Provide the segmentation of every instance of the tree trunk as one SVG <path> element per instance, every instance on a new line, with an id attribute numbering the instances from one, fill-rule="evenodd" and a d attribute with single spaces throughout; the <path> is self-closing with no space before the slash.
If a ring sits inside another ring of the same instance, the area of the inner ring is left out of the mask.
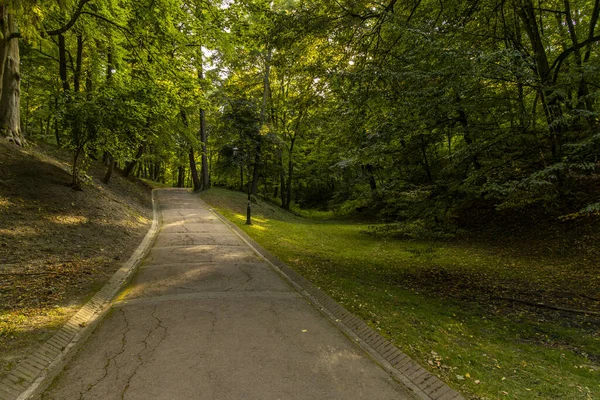
<path id="1" fill-rule="evenodd" d="M 195 158 L 194 149 L 190 148 L 189 154 L 190 170 L 192 178 L 193 184 L 193 188 L 194 192 L 198 192 L 198 191 L 202 190 L 202 186 L 199 177 L 196 165 Z"/>
<path id="2" fill-rule="evenodd" d="M 281 152 L 280 151 L 279 158 L 279 171 L 280 189 L 280 193 L 281 205 L 283 208 L 286 201 L 285 179 L 285 175 L 283 165 L 283 161 Z"/>
<path id="3" fill-rule="evenodd" d="M 21 146 L 25 145 L 25 141 L 22 135 L 20 124 L 20 59 L 18 38 L 10 38 L 10 34 L 16 32 L 16 23 L 14 15 L 8 12 L 8 6 L 4 5 L 0 7 L 0 29 L 3 36 L 0 42 L 1 77 L 0 96 L 0 134 L 16 144 Z"/>
<path id="4" fill-rule="evenodd" d="M 177 187 L 182 188 L 184 187 L 185 183 L 185 167 L 180 165 L 178 168 L 178 174 L 177 183 Z"/>
<path id="5" fill-rule="evenodd" d="M 244 165 L 240 166 L 240 191 L 244 191 L 244 175 L 243 166 Z"/>
<path id="6" fill-rule="evenodd" d="M 65 40 L 64 35 L 60 34 L 58 36 L 59 58 L 59 75 L 62 83 L 63 91 L 67 93 L 70 89 L 67 74 L 67 68 L 66 51 Z"/>
<path id="7" fill-rule="evenodd" d="M 108 153 L 106 162 L 107 168 L 103 181 L 105 184 L 109 184 L 114 170 L 115 162 L 113 156 L 109 153 Z"/>
<path id="8" fill-rule="evenodd" d="M 83 152 L 83 148 L 78 146 L 74 152 L 73 162 L 72 175 L 72 179 L 71 188 L 78 190 L 82 190 L 82 188 L 79 174 L 80 168 L 79 168 L 81 156 Z"/>
<path id="9" fill-rule="evenodd" d="M 285 202 L 282 201 L 282 207 L 287 210 L 291 209 L 290 208 L 292 195 L 292 190 L 293 168 L 294 167 L 293 160 L 293 154 L 296 137 L 295 134 L 291 139 L 289 151 L 288 168 L 288 176 L 287 181 L 285 184 L 286 193 L 285 198 Z"/>
<path id="10" fill-rule="evenodd" d="M 208 160 L 207 153 L 207 140 L 208 140 L 206 127 L 205 110 L 200 109 L 200 129 L 201 151 L 201 162 L 202 190 L 208 190 L 210 187 L 210 181 Z"/>
<path id="11" fill-rule="evenodd" d="M 201 190 L 208 190 L 210 186 L 209 168 L 207 154 L 207 134 L 206 125 L 205 110 L 202 108 L 200 108 L 200 130 L 201 152 Z M 198 78 L 201 86 L 204 78 L 203 72 L 202 55 L 201 46 L 199 52 L 198 58 L 199 57 L 200 64 L 198 68 Z"/>
<path id="12" fill-rule="evenodd" d="M 83 38 L 81 34 L 77 34 L 77 44 L 76 61 L 76 65 L 73 80 L 74 78 L 74 92 L 77 93 L 80 91 L 80 84 L 81 76 L 82 60 L 83 42 Z"/>
<path id="13" fill-rule="evenodd" d="M 459 95 L 457 92 L 455 95 L 455 99 L 457 103 L 457 110 L 459 115 L 458 119 L 463 129 L 463 137 L 467 146 L 471 146 L 473 142 L 471 135 L 469 123 L 467 116 L 461 104 L 461 100 Z M 479 170 L 483 167 L 478 159 L 478 154 L 475 152 L 472 157 L 473 166 L 474 165 L 476 170 Z"/>
<path id="14" fill-rule="evenodd" d="M 256 196 L 257 192 L 259 176 L 259 171 L 261 160 L 261 138 L 259 135 L 258 139 L 258 143 L 256 146 L 256 150 L 253 171 L 253 175 L 252 179 L 251 192 L 252 195 Z"/>
<path id="15" fill-rule="evenodd" d="M 136 164 L 143 154 L 145 147 L 143 143 L 138 149 L 138 151 L 134 159 L 134 160 L 128 162 L 123 172 L 123 176 L 127 178 L 131 173 Z"/>
<path id="16" fill-rule="evenodd" d="M 370 187 L 372 192 L 376 192 L 377 188 L 377 184 L 373 173 L 373 168 L 371 164 L 367 164 L 365 167 L 368 174 L 368 176 Z"/>

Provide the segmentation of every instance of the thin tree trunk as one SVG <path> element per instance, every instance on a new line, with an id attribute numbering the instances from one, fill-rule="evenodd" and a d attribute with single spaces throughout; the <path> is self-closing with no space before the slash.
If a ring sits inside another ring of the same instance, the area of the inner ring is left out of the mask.
<path id="1" fill-rule="evenodd" d="M 83 147 L 79 146 L 78 146 L 74 152 L 73 162 L 72 175 L 72 180 L 71 187 L 76 190 L 82 190 L 79 173 L 80 156 L 83 151 Z"/>
<path id="2" fill-rule="evenodd" d="M 288 168 L 288 174 L 287 181 L 285 185 L 286 192 L 285 201 L 282 205 L 284 209 L 288 210 L 290 209 L 292 194 L 292 184 L 294 163 L 293 162 L 293 154 L 296 137 L 295 134 L 291 139 L 289 151 Z"/>
<path id="3" fill-rule="evenodd" d="M 143 143 L 138 149 L 138 151 L 134 159 L 134 160 L 128 162 L 123 172 L 123 176 L 127 178 L 131 173 L 136 164 L 141 157 L 145 149 L 145 145 Z"/>
<path id="4" fill-rule="evenodd" d="M 244 191 L 244 177 L 243 166 L 244 165 L 240 166 L 240 191 Z"/>
<path id="5" fill-rule="evenodd" d="M 77 38 L 76 64 L 73 78 L 74 80 L 74 91 L 76 94 L 79 93 L 80 89 L 81 72 L 82 64 L 83 40 L 82 34 L 77 34 Z"/>
<path id="6" fill-rule="evenodd" d="M 591 100 L 589 96 L 589 90 L 584 76 L 582 56 L 579 47 L 579 43 L 571 13 L 570 4 L 569 0 L 564 0 L 565 14 L 569 35 L 572 43 L 575 49 L 573 53 L 580 78 L 577 97 L 578 107 L 580 108 L 584 108 L 591 112 L 593 111 Z"/>
<path id="7" fill-rule="evenodd" d="M 201 152 L 201 190 L 208 190 L 210 187 L 210 183 L 209 168 L 207 154 L 207 139 L 208 141 L 206 126 L 205 110 L 202 108 L 200 108 L 200 130 Z M 204 78 L 203 71 L 202 50 L 200 46 L 198 53 L 199 60 L 198 77 L 201 86 Z"/>
<path id="8" fill-rule="evenodd" d="M 193 183 L 193 188 L 194 192 L 199 192 L 202 188 L 197 169 L 195 159 L 194 149 L 192 148 L 191 147 L 189 153 L 190 171 Z"/>
<path id="9" fill-rule="evenodd" d="M 64 35 L 60 34 L 58 35 L 59 59 L 59 75 L 62 83 L 63 91 L 67 93 L 70 89 L 67 74 L 67 68 L 66 51 L 65 40 Z"/>
<path id="10" fill-rule="evenodd" d="M 377 188 L 377 184 L 374 176 L 372 164 L 367 164 L 365 167 L 368 174 L 368 176 L 370 187 L 372 192 L 376 192 Z"/>
<path id="11" fill-rule="evenodd" d="M 114 172 L 115 162 L 113 157 L 109 152 L 107 163 L 108 163 L 107 170 L 104 177 L 103 181 L 105 184 L 109 184 L 112 176 L 113 170 Z"/>

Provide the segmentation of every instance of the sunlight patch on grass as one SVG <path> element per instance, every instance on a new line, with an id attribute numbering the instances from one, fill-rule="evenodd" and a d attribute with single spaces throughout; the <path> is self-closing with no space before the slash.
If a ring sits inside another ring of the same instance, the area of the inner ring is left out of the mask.
<path id="1" fill-rule="evenodd" d="M 256 231 L 263 231 L 267 229 L 266 227 L 259 225 L 254 224 L 248 229 Z"/>
<path id="2" fill-rule="evenodd" d="M 7 228 L 0 228 L 0 236 L 11 236 L 15 237 L 20 236 L 33 236 L 37 234 L 38 233 L 34 228 L 25 226 L 20 226 L 12 228 L 5 229 Z"/>
<path id="3" fill-rule="evenodd" d="M 54 216 L 49 216 L 45 218 L 54 223 L 62 225 L 76 225 L 85 224 L 89 222 L 88 218 L 84 216 L 70 215 L 58 215 Z"/>

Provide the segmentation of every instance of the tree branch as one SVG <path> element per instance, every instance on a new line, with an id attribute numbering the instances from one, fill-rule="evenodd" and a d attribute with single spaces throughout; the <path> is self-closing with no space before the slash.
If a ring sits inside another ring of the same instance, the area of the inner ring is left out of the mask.
<path id="1" fill-rule="evenodd" d="M 72 15 L 70 20 L 65 25 L 60 28 L 50 31 L 46 31 L 47 35 L 54 36 L 65 33 L 67 31 L 73 26 L 82 12 L 82 8 L 89 2 L 93 0 L 80 0 L 77 6 L 74 14 Z"/>
<path id="2" fill-rule="evenodd" d="M 89 15 L 99 19 L 112 25 L 125 32 L 130 35 L 132 35 L 131 31 L 128 28 L 121 25 L 101 15 L 91 12 L 85 11 L 81 11 L 80 14 Z"/>
<path id="3" fill-rule="evenodd" d="M 555 60 L 550 68 L 550 72 L 553 68 L 554 70 L 553 83 L 556 83 L 558 78 L 558 74 L 561 66 L 565 59 L 572 53 L 577 50 L 581 48 L 592 44 L 593 43 L 600 41 L 600 35 L 591 37 L 575 46 L 573 46 L 563 51 Z"/>
<path id="4" fill-rule="evenodd" d="M 38 49 L 32 49 L 35 51 L 48 58 L 60 63 L 59 59 L 55 58 L 54 56 L 47 54 Z"/>

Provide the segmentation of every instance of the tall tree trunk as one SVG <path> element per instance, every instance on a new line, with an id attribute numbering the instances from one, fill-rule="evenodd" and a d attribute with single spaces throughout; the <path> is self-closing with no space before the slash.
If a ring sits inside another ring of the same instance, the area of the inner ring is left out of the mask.
<path id="1" fill-rule="evenodd" d="M 74 91 L 76 94 L 79 93 L 80 89 L 81 74 L 82 62 L 83 42 L 83 38 L 81 34 L 77 34 L 77 39 L 76 64 L 73 78 L 74 80 Z"/>
<path id="2" fill-rule="evenodd" d="M 205 110 L 201 107 L 200 110 L 200 130 L 201 152 L 201 190 L 208 190 L 210 187 L 210 183 L 209 168 L 207 154 L 207 139 L 208 141 L 206 126 Z M 198 53 L 199 62 L 198 71 L 198 78 L 202 87 L 204 76 L 203 71 L 202 50 L 200 46 Z"/>
<path id="3" fill-rule="evenodd" d="M 295 134 L 291 139 L 290 143 L 288 165 L 288 174 L 287 181 L 285 184 L 286 193 L 285 198 L 285 202 L 281 202 L 284 209 L 289 210 L 290 208 L 292 196 L 292 184 L 294 163 L 293 162 L 293 154 L 296 137 Z"/>
<path id="4" fill-rule="evenodd" d="M 197 169 L 195 159 L 194 149 L 190 148 L 189 154 L 190 170 L 193 183 L 193 188 L 194 192 L 199 192 L 202 188 Z"/>
<path id="5" fill-rule="evenodd" d="M 14 17 L 8 13 L 8 5 L 2 4 L 0 7 L 0 96 L 1 98 L 3 82 L 4 68 L 8 54 L 9 48 L 11 31 L 10 26 L 10 20 Z"/>
<path id="6" fill-rule="evenodd" d="M 70 89 L 70 86 L 68 81 L 67 72 L 66 48 L 64 35 L 60 34 L 58 36 L 59 58 L 59 74 L 62 84 L 63 90 L 66 94 Z"/>
<path id="7" fill-rule="evenodd" d="M 20 85 L 21 81 L 20 70 L 20 65 L 19 42 L 17 37 L 11 38 L 11 34 L 16 32 L 16 23 L 14 15 L 9 12 L 7 4 L 0 6 L 0 28 L 2 35 L 0 42 L 0 69 L 2 70 L 0 84 L 0 134 L 18 145 L 25 146 L 25 141 L 21 131 L 20 122 Z"/>
<path id="8" fill-rule="evenodd" d="M 271 49 L 269 46 L 265 59 L 265 71 L 263 79 L 263 95 L 260 118 L 261 130 L 266 121 L 267 104 L 270 88 L 270 72 L 272 53 Z M 260 173 L 259 175 L 261 161 L 262 143 L 262 137 L 259 135 L 256 146 L 256 150 L 254 163 L 251 193 L 255 196 L 257 195 L 258 184 Z"/>
<path id="9" fill-rule="evenodd" d="M 207 148 L 207 142 L 208 138 L 207 134 L 206 125 L 205 110 L 200 108 L 200 129 L 201 151 L 201 162 L 202 190 L 208 190 L 210 187 L 210 180 L 208 159 Z"/>
<path id="10" fill-rule="evenodd" d="M 193 188 L 194 192 L 200 191 L 202 188 L 198 173 L 196 164 L 195 159 L 194 148 L 190 146 L 189 155 L 190 171 L 193 182 Z M 188 128 L 188 122 L 186 112 L 182 109 L 180 112 L 183 124 Z"/>
<path id="11" fill-rule="evenodd" d="M 573 54 L 580 78 L 577 97 L 578 107 L 580 108 L 584 108 L 591 112 L 593 111 L 591 100 L 587 83 L 584 76 L 582 56 L 579 47 L 579 42 L 575 28 L 575 24 L 572 18 L 570 4 L 569 0 L 564 0 L 565 18 L 570 38 L 575 49 Z"/>

